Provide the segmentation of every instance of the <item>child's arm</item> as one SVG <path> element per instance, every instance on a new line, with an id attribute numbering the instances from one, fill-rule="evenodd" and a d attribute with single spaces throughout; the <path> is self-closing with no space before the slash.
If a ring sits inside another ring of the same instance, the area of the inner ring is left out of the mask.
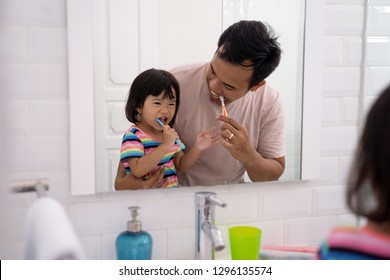
<path id="1" fill-rule="evenodd" d="M 198 159 L 202 151 L 210 147 L 219 142 L 221 138 L 220 135 L 215 133 L 215 129 L 214 127 L 206 131 L 201 131 L 197 136 L 195 143 L 187 153 L 180 152 L 175 155 L 175 165 L 178 170 L 182 172 L 185 172 L 191 168 L 195 163 Z"/>
<path id="2" fill-rule="evenodd" d="M 163 143 L 150 153 L 141 157 L 137 158 L 129 158 L 127 161 L 133 175 L 137 177 L 141 177 L 148 173 L 151 170 L 156 167 L 161 160 L 168 152 L 171 147 L 175 142 L 175 140 L 178 136 L 175 130 L 166 125 L 163 129 Z"/>

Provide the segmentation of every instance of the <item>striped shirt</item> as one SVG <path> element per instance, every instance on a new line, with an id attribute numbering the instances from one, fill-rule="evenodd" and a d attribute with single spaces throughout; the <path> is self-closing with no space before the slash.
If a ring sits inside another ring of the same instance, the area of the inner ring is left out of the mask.
<path id="1" fill-rule="evenodd" d="M 332 229 L 326 240 L 322 244 L 318 252 L 317 257 L 319 259 L 335 260 L 340 259 L 354 260 L 358 259 L 362 260 L 377 259 L 390 259 L 390 236 L 384 233 L 378 232 L 366 226 L 359 228 L 349 227 L 345 226 L 343 227 L 339 227 Z"/>
<path id="2" fill-rule="evenodd" d="M 122 162 L 126 162 L 127 159 L 132 158 L 139 158 L 152 152 L 162 143 L 162 139 L 157 139 L 147 134 L 135 126 L 131 126 L 125 133 L 123 137 L 122 142 L 120 154 L 120 158 Z M 143 181 L 149 179 L 157 170 L 159 166 L 164 166 L 164 176 L 160 186 L 164 185 L 167 181 L 167 188 L 178 187 L 178 179 L 176 173 L 176 169 L 174 163 L 174 154 L 182 150 L 180 146 L 175 143 L 160 161 L 158 165 L 142 177 Z M 125 166 L 127 171 L 131 172 L 130 168 Z"/>

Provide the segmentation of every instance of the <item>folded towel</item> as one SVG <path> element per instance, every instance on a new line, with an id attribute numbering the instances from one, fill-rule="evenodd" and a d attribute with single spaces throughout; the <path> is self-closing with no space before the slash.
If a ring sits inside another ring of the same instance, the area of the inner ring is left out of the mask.
<path id="1" fill-rule="evenodd" d="M 42 197 L 33 203 L 27 214 L 25 227 L 25 255 L 26 259 L 47 260 L 72 259 L 84 259 L 84 252 L 66 213 L 59 202 L 49 197 Z"/>

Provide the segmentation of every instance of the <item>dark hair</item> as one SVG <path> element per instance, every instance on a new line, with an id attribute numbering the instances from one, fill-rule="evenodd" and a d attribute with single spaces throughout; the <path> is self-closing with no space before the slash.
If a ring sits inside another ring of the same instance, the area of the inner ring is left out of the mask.
<path id="1" fill-rule="evenodd" d="M 144 103 L 148 95 L 157 96 L 164 92 L 164 98 L 171 99 L 175 98 L 174 93 L 175 91 L 176 95 L 176 110 L 174 116 L 169 124 L 171 126 L 174 124 L 176 116 L 180 101 L 180 91 L 178 82 L 174 76 L 170 73 L 164 70 L 159 70 L 152 68 L 141 73 L 136 77 L 131 86 L 128 95 L 128 99 L 125 107 L 126 117 L 130 122 L 135 123 L 139 122 L 139 114 L 136 109 L 143 106 Z"/>
<path id="2" fill-rule="evenodd" d="M 364 129 L 361 136 L 357 151 L 357 155 L 352 167 L 348 184 L 347 195 L 347 202 L 350 209 L 357 214 L 379 223 L 390 221 L 390 85 L 382 93 L 375 102 L 368 113 Z"/>
<path id="3" fill-rule="evenodd" d="M 233 64 L 238 64 L 244 67 L 253 67 L 253 73 L 251 81 L 249 81 L 249 87 L 252 87 L 265 79 L 274 71 L 279 64 L 281 56 L 281 51 L 280 46 L 274 34 L 272 27 L 259 21 L 240 21 L 227 28 L 221 35 L 218 42 L 218 46 L 217 55 L 221 58 Z M 250 64 L 246 64 L 249 59 Z"/>

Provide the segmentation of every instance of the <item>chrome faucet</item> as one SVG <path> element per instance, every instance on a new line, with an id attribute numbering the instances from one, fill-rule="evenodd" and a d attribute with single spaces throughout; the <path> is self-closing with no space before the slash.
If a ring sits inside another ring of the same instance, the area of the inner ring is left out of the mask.
<path id="1" fill-rule="evenodd" d="M 219 251 L 225 248 L 225 244 L 220 230 L 216 227 L 214 222 L 215 214 L 215 205 L 222 207 L 226 207 L 226 203 L 216 197 L 216 193 L 212 192 L 196 192 L 195 195 L 195 206 L 196 204 L 195 219 L 196 226 L 195 229 L 196 233 L 195 235 L 196 239 L 195 244 L 195 259 L 208 260 L 214 259 L 214 250 Z"/>

